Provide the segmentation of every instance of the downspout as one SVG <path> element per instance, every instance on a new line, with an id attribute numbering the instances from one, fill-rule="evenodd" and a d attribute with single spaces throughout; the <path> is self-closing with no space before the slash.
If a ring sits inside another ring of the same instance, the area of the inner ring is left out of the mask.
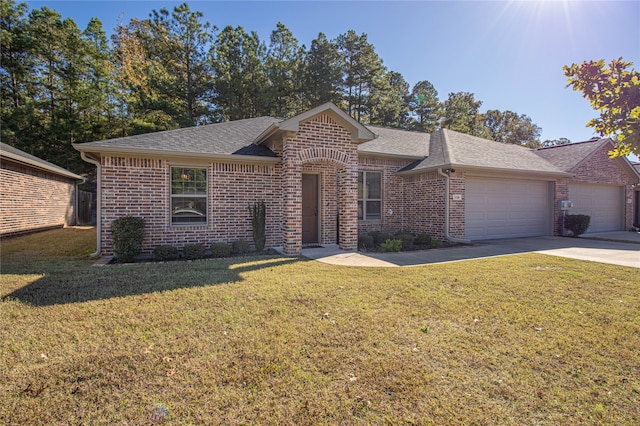
<path id="1" fill-rule="evenodd" d="M 445 178 L 445 238 L 450 241 L 453 242 L 470 244 L 472 242 L 469 240 L 453 237 L 449 234 L 449 216 L 450 192 L 450 186 L 449 181 L 450 177 L 449 174 L 443 172 L 442 168 L 438 168 L 437 173 Z"/>
<path id="2" fill-rule="evenodd" d="M 94 258 L 101 255 L 101 189 L 101 162 L 91 159 L 86 156 L 85 152 L 81 152 L 81 158 L 85 161 L 96 166 L 97 172 L 97 191 L 96 198 L 97 196 L 96 205 L 96 217 L 97 239 L 97 247 L 95 253 L 90 254 L 90 257 Z"/>

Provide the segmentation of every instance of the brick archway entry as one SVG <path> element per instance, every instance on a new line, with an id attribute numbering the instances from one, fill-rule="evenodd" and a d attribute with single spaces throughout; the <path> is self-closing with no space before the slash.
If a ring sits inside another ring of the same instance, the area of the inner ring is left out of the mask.
<path id="1" fill-rule="evenodd" d="M 357 244 L 357 146 L 351 142 L 350 135 L 340 127 L 344 135 L 342 138 L 330 141 L 334 146 L 313 146 L 317 141 L 306 138 L 302 141 L 297 137 L 285 140 L 283 152 L 284 230 L 284 251 L 288 254 L 299 254 L 303 244 L 307 244 L 303 222 L 304 206 L 303 199 L 305 186 L 314 184 L 302 181 L 307 174 L 317 176 L 319 193 L 317 197 L 318 201 L 319 227 L 317 238 L 317 243 L 336 243 L 344 250 L 356 250 Z"/>

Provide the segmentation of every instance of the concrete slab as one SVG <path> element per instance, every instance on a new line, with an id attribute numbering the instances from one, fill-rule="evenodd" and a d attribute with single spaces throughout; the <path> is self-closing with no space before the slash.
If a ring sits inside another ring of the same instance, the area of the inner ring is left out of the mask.
<path id="1" fill-rule="evenodd" d="M 609 241 L 625 242 L 630 243 L 640 244 L 640 232 L 632 231 L 617 231 L 615 232 L 611 232 L 591 233 L 580 235 L 580 238 L 587 239 L 591 239 Z"/>
<path id="2" fill-rule="evenodd" d="M 326 245 L 319 248 L 308 248 L 302 250 L 302 255 L 308 258 L 320 261 L 320 262 L 329 264 L 347 266 L 374 267 L 397 267 L 399 265 L 380 259 L 375 258 L 358 252 L 349 252 L 339 249 L 338 245 Z"/>
<path id="3" fill-rule="evenodd" d="M 640 268 L 640 248 L 637 244 L 589 239 L 554 237 L 537 237 L 533 238 L 525 238 L 485 241 L 471 245 L 422 251 L 395 253 L 371 253 L 349 252 L 342 251 L 336 245 L 323 248 L 304 249 L 301 255 L 321 262 L 338 265 L 353 266 L 389 267 L 402 266 L 413 266 L 460 261 L 500 256 L 535 252 L 544 254 Z"/>

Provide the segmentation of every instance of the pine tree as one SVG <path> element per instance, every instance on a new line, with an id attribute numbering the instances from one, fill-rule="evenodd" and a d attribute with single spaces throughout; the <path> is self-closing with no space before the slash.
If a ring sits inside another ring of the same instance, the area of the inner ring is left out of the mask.
<path id="1" fill-rule="evenodd" d="M 302 58 L 305 50 L 297 44 L 298 42 L 289 29 L 278 21 L 276 30 L 272 32 L 265 66 L 270 85 L 268 90 L 269 106 L 269 115 L 277 117 L 289 117 L 301 111 L 301 92 Z"/>
<path id="2" fill-rule="evenodd" d="M 415 130 L 431 133 L 439 127 L 442 116 L 442 105 L 438 98 L 438 93 L 434 86 L 429 81 L 423 80 L 415 84 L 411 92 L 410 98 L 410 108 L 416 120 L 411 127 Z"/>
<path id="3" fill-rule="evenodd" d="M 215 103 L 219 120 L 234 120 L 268 115 L 268 79 L 265 71 L 264 62 L 266 48 L 255 32 L 246 33 L 241 26 L 234 28 L 228 25 L 219 34 L 214 44 L 214 55 L 213 62 Z"/>
<path id="4" fill-rule="evenodd" d="M 344 74 L 343 85 L 343 91 L 346 102 L 347 113 L 360 122 L 367 123 L 371 120 L 370 96 L 376 80 L 382 76 L 385 71 L 382 61 L 375 51 L 374 46 L 367 41 L 367 35 L 363 33 L 359 37 L 352 29 L 346 33 L 338 36 L 337 44 L 342 60 Z"/>
<path id="5" fill-rule="evenodd" d="M 307 108 L 314 107 L 329 102 L 340 105 L 342 98 L 341 87 L 343 82 L 342 77 L 343 72 L 341 68 L 340 57 L 337 46 L 326 38 L 325 34 L 319 33 L 318 37 L 312 41 L 311 46 L 305 57 L 304 62 L 303 83 L 302 87 L 304 102 L 303 108 Z"/>

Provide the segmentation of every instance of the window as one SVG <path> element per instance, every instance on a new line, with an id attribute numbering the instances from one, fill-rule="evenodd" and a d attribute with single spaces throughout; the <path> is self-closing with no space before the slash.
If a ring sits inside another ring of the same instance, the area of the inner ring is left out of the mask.
<path id="1" fill-rule="evenodd" d="M 207 173 L 205 168 L 193 168 L 173 167 L 171 170 L 171 222 L 175 224 L 192 223 L 196 224 L 207 222 Z"/>
<path id="2" fill-rule="evenodd" d="M 358 173 L 358 220 L 381 220 L 382 200 L 381 186 L 382 178 L 382 172 L 377 172 L 363 171 Z"/>

